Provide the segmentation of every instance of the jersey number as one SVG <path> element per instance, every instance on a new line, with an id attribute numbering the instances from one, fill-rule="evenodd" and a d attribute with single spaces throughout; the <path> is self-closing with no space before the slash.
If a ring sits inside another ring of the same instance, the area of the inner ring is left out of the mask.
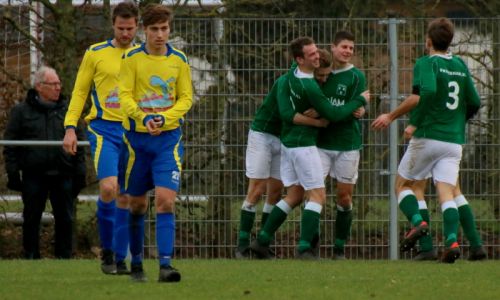
<path id="1" fill-rule="evenodd" d="M 452 81 L 450 82 L 449 82 L 448 86 L 450 89 L 450 93 L 449 91 L 448 96 L 454 101 L 451 103 L 447 102 L 446 105 L 448 109 L 453 110 L 457 109 L 459 102 L 459 98 L 458 96 L 460 88 L 459 87 L 458 83 L 456 81 Z"/>

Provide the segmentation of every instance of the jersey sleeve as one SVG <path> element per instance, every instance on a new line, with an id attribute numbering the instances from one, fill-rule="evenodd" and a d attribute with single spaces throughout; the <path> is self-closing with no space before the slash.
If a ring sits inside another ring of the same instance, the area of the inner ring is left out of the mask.
<path id="1" fill-rule="evenodd" d="M 331 105 L 327 98 L 321 90 L 319 86 L 314 79 L 308 79 L 303 81 L 305 85 L 305 90 L 310 103 L 314 108 L 320 115 L 322 117 L 332 122 L 335 122 L 343 120 L 351 116 L 352 112 L 353 112 L 358 108 L 366 104 L 363 97 L 358 97 L 342 106 L 335 106 Z"/>
<path id="2" fill-rule="evenodd" d="M 418 104 L 414 111 L 411 115 L 409 122 L 412 125 L 418 128 L 421 124 L 425 118 L 426 113 L 433 100 L 436 93 L 437 86 L 436 85 L 436 73 L 437 75 L 436 65 L 429 60 L 424 60 L 419 63 L 420 70 L 418 70 L 418 81 L 420 89 L 420 99 Z"/>
<path id="3" fill-rule="evenodd" d="M 296 113 L 292 100 L 290 96 L 290 88 L 289 84 L 288 75 L 284 75 L 278 79 L 273 86 L 270 93 L 274 93 L 277 97 L 278 107 L 281 120 L 289 123 L 293 123 L 293 119 Z"/>
<path id="4" fill-rule="evenodd" d="M 467 71 L 467 76 L 465 84 L 465 95 L 466 109 L 466 120 L 470 119 L 471 118 L 476 114 L 480 107 L 480 97 L 474 84 L 472 80 L 472 78 L 468 69 L 464 62 L 464 65 Z"/>
<path id="5" fill-rule="evenodd" d="M 78 124 L 78 121 L 81 115 L 90 90 L 91 88 L 95 71 L 95 65 L 92 59 L 92 53 L 90 49 L 88 49 L 85 54 L 78 71 L 68 110 L 65 117 L 64 124 L 65 128 L 71 127 L 76 128 Z"/>
<path id="6" fill-rule="evenodd" d="M 177 78 L 176 91 L 177 99 L 173 107 L 168 110 L 164 112 L 160 113 L 165 119 L 164 127 L 169 128 L 173 126 L 171 125 L 179 124 L 179 120 L 183 118 L 186 113 L 188 112 L 192 105 L 193 96 L 191 76 L 190 68 L 188 63 L 182 63 L 178 79 Z"/>
<path id="7" fill-rule="evenodd" d="M 131 59 L 127 57 L 127 53 L 122 60 L 119 76 L 119 92 L 120 106 L 125 117 L 133 120 L 137 123 L 143 124 L 143 121 L 146 115 L 140 108 L 134 98 L 135 93 L 135 89 L 136 71 L 134 65 L 135 62 Z"/>
<path id="8" fill-rule="evenodd" d="M 364 98 L 361 94 L 366 90 L 366 79 L 363 73 L 359 71 L 360 72 L 356 72 L 357 76 L 357 80 L 356 85 L 354 89 L 352 99 L 348 101 L 350 102 L 355 99 L 357 99 L 363 102 L 366 102 Z"/>

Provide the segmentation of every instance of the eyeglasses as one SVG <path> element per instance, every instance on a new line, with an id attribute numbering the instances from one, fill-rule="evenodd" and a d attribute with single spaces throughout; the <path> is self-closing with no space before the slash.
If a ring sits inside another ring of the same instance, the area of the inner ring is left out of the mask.
<path id="1" fill-rule="evenodd" d="M 42 82 L 42 84 L 48 85 L 52 87 L 61 86 L 61 82 Z"/>

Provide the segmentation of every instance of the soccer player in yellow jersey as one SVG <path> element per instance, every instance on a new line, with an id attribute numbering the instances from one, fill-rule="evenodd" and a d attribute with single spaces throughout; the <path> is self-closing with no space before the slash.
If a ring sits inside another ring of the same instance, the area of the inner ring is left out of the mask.
<path id="1" fill-rule="evenodd" d="M 121 159 L 125 168 L 120 168 L 119 179 L 121 189 L 129 195 L 131 208 L 130 249 L 132 257 L 131 272 L 131 280 L 141 282 L 146 280 L 142 264 L 144 232 L 144 218 L 147 208 L 146 194 L 149 189 L 155 188 L 156 228 L 156 238 L 160 267 L 159 282 L 178 282 L 181 278 L 180 273 L 170 265 L 175 241 L 175 216 L 174 211 L 176 195 L 179 189 L 183 151 L 181 128 L 184 116 L 192 106 L 192 87 L 190 69 L 186 55 L 168 44 L 172 12 L 165 6 L 158 4 L 149 4 L 141 16 L 147 42 L 128 51 L 123 58 L 120 71 L 119 98 L 124 115 L 123 124 L 125 130 L 124 137 L 126 148 Z"/>
<path id="2" fill-rule="evenodd" d="M 137 7 L 131 2 L 122 2 L 115 7 L 112 15 L 114 38 L 91 46 L 87 50 L 79 69 L 67 114 L 64 123 L 66 130 L 63 143 L 64 149 L 71 154 L 76 154 L 77 139 L 75 129 L 78 120 L 81 116 L 85 103 L 90 91 L 92 104 L 89 114 L 84 118 L 88 124 L 87 136 L 91 146 L 91 152 L 99 183 L 99 198 L 97 204 L 98 229 L 102 251 L 102 258 L 101 269 L 106 274 L 129 274 L 124 261 L 127 254 L 129 232 L 128 227 L 129 218 L 128 199 L 123 195 L 117 195 L 118 189 L 118 183 L 117 179 L 118 171 L 119 154 L 123 143 L 122 113 L 118 99 L 118 77 L 122 57 L 127 49 L 133 46 L 133 40 L 137 31 L 138 11 Z"/>

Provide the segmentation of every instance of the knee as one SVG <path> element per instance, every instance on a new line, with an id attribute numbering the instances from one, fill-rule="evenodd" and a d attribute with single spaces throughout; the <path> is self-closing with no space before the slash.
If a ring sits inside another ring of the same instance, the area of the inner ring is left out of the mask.
<path id="1" fill-rule="evenodd" d="M 342 192 L 337 195 L 337 205 L 342 207 L 345 209 L 347 209 L 351 207 L 352 205 L 352 197 L 350 193 L 344 192 Z"/>
<path id="2" fill-rule="evenodd" d="M 115 198 L 117 193 L 118 187 L 117 183 L 106 181 L 100 183 L 100 191 L 101 199 L 104 201 L 110 201 Z"/>
<path id="3" fill-rule="evenodd" d="M 157 204 L 157 212 L 163 213 L 166 212 L 174 212 L 175 206 L 175 199 L 170 199 L 165 198 L 161 199 L 158 199 Z"/>
<path id="4" fill-rule="evenodd" d="M 247 201 L 253 204 L 256 204 L 260 198 L 265 192 L 266 188 L 265 182 L 259 182 L 259 183 L 249 186 L 248 192 L 247 195 Z"/>

